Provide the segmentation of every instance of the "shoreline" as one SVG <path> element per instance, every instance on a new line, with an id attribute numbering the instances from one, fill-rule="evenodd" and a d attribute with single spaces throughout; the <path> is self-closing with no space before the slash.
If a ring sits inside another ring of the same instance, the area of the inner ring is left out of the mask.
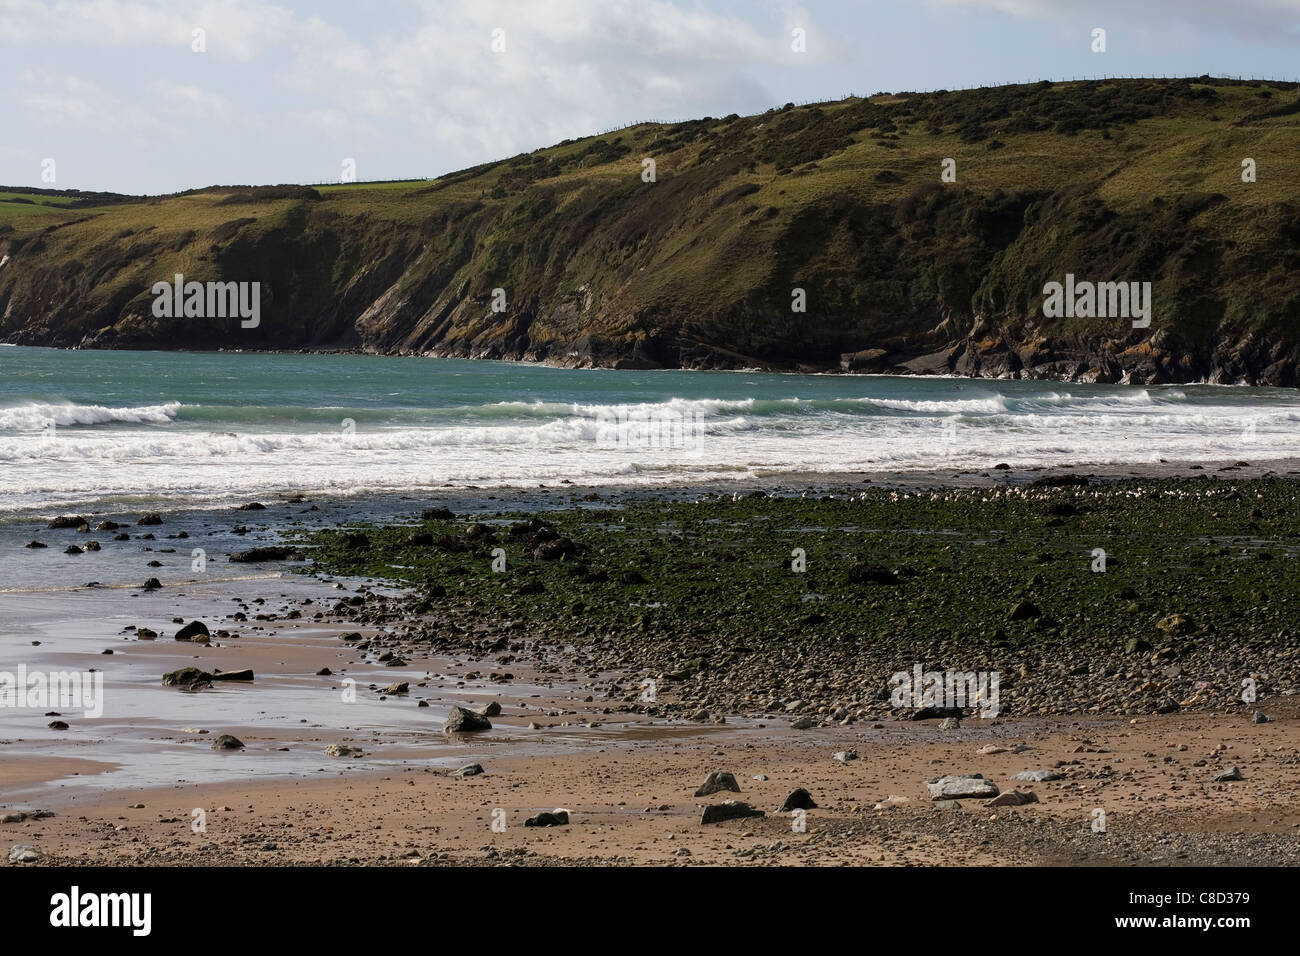
<path id="1" fill-rule="evenodd" d="M 1193 378 L 1170 377 L 1168 381 L 1126 381 L 1133 371 L 1144 371 L 1140 364 L 1124 370 L 1122 376 L 1109 381 L 1089 376 L 1084 362 L 1071 375 L 1047 373 L 1024 376 L 1017 372 L 1013 375 L 992 369 L 990 375 L 982 375 L 979 363 L 970 373 L 934 371 L 926 362 L 941 352 L 959 350 L 965 343 L 953 342 L 938 350 L 933 349 L 896 365 L 897 371 L 870 371 L 844 367 L 845 357 L 838 362 L 812 363 L 802 360 L 790 366 L 771 364 L 717 364 L 699 365 L 623 364 L 634 361 L 629 354 L 607 359 L 589 355 L 571 360 L 538 359 L 525 356 L 450 354 L 433 351 L 383 350 L 370 347 L 301 347 L 297 349 L 155 349 L 142 345 L 119 346 L 80 342 L 75 345 L 50 345 L 44 343 L 0 342 L 0 349 L 50 349 L 58 351 L 124 351 L 195 355 L 344 355 L 399 359 L 454 359 L 460 362 L 493 362 L 537 368 L 552 368 L 570 372 L 722 372 L 737 375 L 786 375 L 843 376 L 857 378 L 937 378 L 956 381 L 1024 381 L 1057 382 L 1062 385 L 1115 385 L 1138 389 L 1176 388 L 1183 385 L 1205 386 L 1209 388 L 1242 389 L 1263 388 L 1300 389 L 1300 385 L 1280 385 L 1273 382 L 1213 381 L 1210 375 Z M 875 350 L 867 349 L 844 354 L 850 356 Z M 918 364 L 918 371 L 909 371 L 912 364 Z M 711 356 L 716 360 L 720 351 Z"/>
<path id="2" fill-rule="evenodd" d="M 1198 478 L 1250 479 L 1278 475 L 1300 475 L 1300 458 L 1287 457 L 1246 460 L 1250 455 L 1193 461 L 1011 465 L 997 461 L 985 468 L 876 469 L 853 471 L 785 471 L 746 466 L 730 477 L 701 478 L 682 474 L 654 483 L 558 480 L 488 484 L 449 483 L 344 493 L 296 486 L 226 494 L 218 499 L 193 499 L 185 494 L 167 493 L 134 496 L 130 502 L 96 497 L 29 505 L 0 513 L 0 526 L 83 511 L 96 517 L 141 513 L 162 508 L 174 512 L 233 513 L 259 496 L 291 505 L 300 496 L 306 504 L 331 504 L 340 507 L 394 506 L 403 501 L 466 503 L 493 501 L 503 495 L 525 505 L 544 504 L 543 496 L 561 493 L 575 498 L 594 493 L 606 498 L 650 496 L 667 493 L 681 495 L 732 492 L 744 484 L 766 484 L 768 493 L 792 496 L 807 493 L 843 492 L 864 483 L 882 487 L 934 489 L 975 486 L 985 479 L 988 487 L 1019 486 L 1050 474 L 1075 474 L 1099 480 Z"/>

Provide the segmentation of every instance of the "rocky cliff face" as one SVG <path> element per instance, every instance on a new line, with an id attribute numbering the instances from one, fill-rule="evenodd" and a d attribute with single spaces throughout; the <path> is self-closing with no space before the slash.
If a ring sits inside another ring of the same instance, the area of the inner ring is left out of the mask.
<path id="1" fill-rule="evenodd" d="M 1039 85 L 949 94 L 896 95 L 669 126 L 639 126 L 419 183 L 211 189 L 157 200 L 82 197 L 70 206 L 0 206 L 0 312 L 0 339 L 23 344 L 116 348 L 339 349 L 541 361 L 572 366 L 804 369 L 1144 383 L 1200 381 L 1295 386 L 1300 368 L 1300 151 L 1300 98 L 1294 86 L 1202 80 Z M 155 317 L 151 287 L 177 273 L 189 280 L 260 283 L 262 320 L 254 329 L 226 316 Z M 1150 283 L 1150 325 L 1136 329 L 1130 316 L 1049 315 L 1043 288 L 1068 274 L 1082 282 Z M 1256 182 L 1242 182 L 1242 156 L 1255 154 Z M 643 176 L 646 158 L 655 160 L 654 181 Z"/>

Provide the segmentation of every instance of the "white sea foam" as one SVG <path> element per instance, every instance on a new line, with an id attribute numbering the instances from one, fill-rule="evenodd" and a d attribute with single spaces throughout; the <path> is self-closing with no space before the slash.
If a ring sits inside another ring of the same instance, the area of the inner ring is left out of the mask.
<path id="1" fill-rule="evenodd" d="M 181 408 L 181 402 L 171 402 L 166 404 L 124 408 L 69 403 L 30 403 L 0 409 L 0 431 L 38 431 L 52 423 L 56 426 L 81 426 L 111 423 L 164 424 L 174 419 Z"/>
<path id="2" fill-rule="evenodd" d="M 727 477 L 751 471 L 821 472 L 985 468 L 1004 460 L 1018 467 L 1300 457 L 1300 399 L 1291 391 L 1063 386 L 1044 383 L 871 382 L 774 377 L 743 384 L 752 394 L 729 397 L 666 396 L 658 400 L 617 403 L 623 379 L 585 400 L 534 399 L 417 407 L 346 404 L 368 393 L 330 392 L 329 403 L 311 407 L 168 402 L 128 405 L 29 402 L 0 407 L 0 511 L 142 493 L 205 501 L 287 489 L 340 493 L 419 489 L 450 483 L 484 485 L 559 481 L 648 484 L 690 477 Z M 610 416 L 688 420 L 704 434 L 697 447 L 603 447 L 599 438 Z M 350 418 L 356 426 L 348 433 L 338 424 Z M 653 394 L 643 382 L 635 394 Z"/>

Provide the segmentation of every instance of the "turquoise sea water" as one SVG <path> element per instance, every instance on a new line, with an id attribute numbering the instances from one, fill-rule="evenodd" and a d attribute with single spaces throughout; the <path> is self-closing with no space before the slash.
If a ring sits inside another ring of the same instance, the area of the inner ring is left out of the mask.
<path id="1" fill-rule="evenodd" d="M 0 511 L 145 501 L 216 504 L 277 492 L 336 494 L 543 483 L 643 484 L 799 472 L 984 469 L 1004 460 L 1016 467 L 1300 457 L 1300 394 L 1293 390 L 1198 386 L 1136 387 L 938 378 L 667 371 L 568 370 L 497 362 L 347 355 L 123 352 L 0 347 Z"/>

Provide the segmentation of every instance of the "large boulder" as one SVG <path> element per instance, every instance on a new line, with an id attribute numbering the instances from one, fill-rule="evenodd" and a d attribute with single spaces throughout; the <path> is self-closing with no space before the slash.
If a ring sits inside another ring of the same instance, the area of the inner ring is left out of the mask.
<path id="1" fill-rule="evenodd" d="M 210 631 L 202 621 L 194 620 L 179 629 L 175 635 L 175 640 L 180 641 L 189 641 L 197 637 L 202 639 L 206 639 L 210 637 Z"/>
<path id="2" fill-rule="evenodd" d="M 562 809 L 551 811 L 543 811 L 527 819 L 524 824 L 525 827 L 541 827 L 564 826 L 569 825 L 569 816 L 567 811 Z"/>
<path id="3" fill-rule="evenodd" d="M 797 788 L 788 795 L 780 807 L 778 812 L 790 812 L 796 810 L 805 810 L 818 808 L 808 790 L 804 788 Z"/>
<path id="4" fill-rule="evenodd" d="M 212 681 L 229 681 L 250 682 L 254 680 L 254 672 L 250 669 L 244 669 L 233 671 L 222 671 L 217 668 L 212 675 Z"/>
<path id="5" fill-rule="evenodd" d="M 694 797 L 701 797 L 713 794 L 724 790 L 737 793 L 742 792 L 733 774 L 729 772 L 714 771 L 709 774 L 706 780 L 694 793 Z"/>
<path id="6" fill-rule="evenodd" d="M 232 562 L 253 563 L 266 561 L 287 560 L 296 553 L 292 548 L 280 546 L 266 546 L 253 548 L 233 553 L 227 559 Z"/>
<path id="7" fill-rule="evenodd" d="M 889 371 L 892 367 L 885 349 L 865 349 L 854 352 L 841 354 L 840 359 L 841 370 L 847 372 L 872 373 L 881 373 Z"/>
<path id="8" fill-rule="evenodd" d="M 572 540 L 566 537 L 561 537 L 543 542 L 534 549 L 533 556 L 540 560 L 563 560 L 577 552 L 577 546 Z"/>
<path id="9" fill-rule="evenodd" d="M 993 781 L 984 779 L 981 774 L 969 774 L 965 775 L 948 775 L 926 782 L 932 800 L 965 799 L 995 797 L 1000 793 L 999 789 Z"/>
<path id="10" fill-rule="evenodd" d="M 758 810 L 743 802 L 728 800 L 721 804 L 707 806 L 703 809 L 700 822 L 701 826 L 730 820 L 765 816 L 765 811 Z"/>
<path id="11" fill-rule="evenodd" d="M 493 727 L 488 719 L 462 707 L 454 705 L 446 718 L 443 729 L 445 733 L 463 733 L 489 730 Z"/>
<path id="12" fill-rule="evenodd" d="M 162 681 L 165 686 L 177 686 L 192 689 L 211 684 L 214 678 L 212 674 L 192 666 L 164 674 Z"/>

